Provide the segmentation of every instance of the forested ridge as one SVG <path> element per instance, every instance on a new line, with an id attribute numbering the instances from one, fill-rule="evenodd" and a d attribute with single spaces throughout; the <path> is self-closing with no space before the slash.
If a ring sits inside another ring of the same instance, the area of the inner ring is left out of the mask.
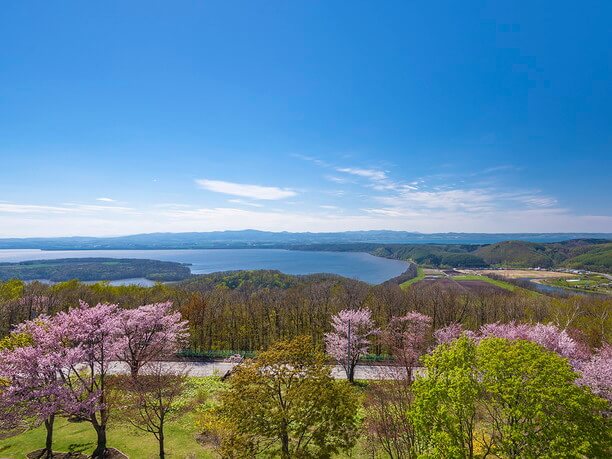
<path id="1" fill-rule="evenodd" d="M 343 309 L 369 308 L 372 312 L 374 321 L 380 326 L 385 326 L 391 318 L 412 310 L 431 316 L 434 330 L 453 323 L 462 323 L 467 329 L 476 329 L 486 323 L 517 321 L 554 322 L 575 330 L 593 347 L 608 339 L 612 327 L 612 299 L 590 297 L 554 298 L 518 289 L 514 292 L 486 289 L 457 290 L 434 284 L 419 284 L 405 290 L 394 284 L 371 285 L 358 281 L 330 275 L 292 276 L 273 271 L 238 271 L 197 276 L 176 284 L 158 284 L 152 287 L 130 286 L 111 286 L 105 283 L 87 285 L 74 280 L 49 286 L 38 282 L 26 283 L 16 280 L 0 283 L 0 336 L 7 334 L 14 325 L 40 314 L 53 314 L 77 305 L 80 299 L 91 304 L 102 302 L 115 303 L 126 309 L 154 302 L 171 301 L 190 323 L 191 340 L 188 346 L 193 350 L 236 350 L 251 351 L 266 348 L 275 340 L 301 335 L 311 336 L 315 345 L 322 345 L 324 333 L 329 331 L 329 317 Z M 372 351 L 378 354 L 386 353 L 384 346 L 375 339 Z"/>
<path id="2" fill-rule="evenodd" d="M 378 244 L 374 243 L 294 245 L 286 247 L 297 250 L 318 250 L 367 252 L 376 256 L 413 261 L 423 266 L 449 268 L 459 267 L 466 268 L 495 267 L 522 268 L 561 268 L 584 269 L 600 272 L 612 273 L 612 242 L 608 239 L 576 239 L 559 242 L 538 243 L 516 240 L 511 240 L 489 244 Z"/>
<path id="3" fill-rule="evenodd" d="M 73 258 L 46 260 L 36 260 L 11 263 L 0 263 L 0 280 L 7 280 L 13 278 L 17 278 L 25 280 L 48 280 L 53 282 L 66 281 L 72 279 L 77 279 L 84 281 L 113 280 L 135 278 L 144 278 L 155 281 L 176 281 L 188 278 L 191 274 L 189 267 L 176 262 L 141 259 L 107 258 L 93 258 Z"/>

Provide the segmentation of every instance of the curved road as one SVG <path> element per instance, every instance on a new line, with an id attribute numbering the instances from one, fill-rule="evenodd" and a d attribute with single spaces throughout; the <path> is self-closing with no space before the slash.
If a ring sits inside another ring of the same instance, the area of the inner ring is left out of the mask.
<path id="1" fill-rule="evenodd" d="M 163 368 L 173 372 L 184 372 L 193 377 L 215 376 L 214 375 L 222 376 L 237 364 L 220 361 L 206 362 L 189 362 L 181 361 L 179 362 L 160 362 Z M 355 379 L 369 380 L 392 379 L 398 378 L 403 372 L 396 367 L 385 365 L 357 365 L 355 372 Z M 129 372 L 127 365 L 119 362 L 113 362 L 110 368 L 110 372 L 116 374 L 124 374 Z M 332 376 L 337 379 L 346 379 L 346 375 L 341 366 L 334 366 L 332 369 Z"/>

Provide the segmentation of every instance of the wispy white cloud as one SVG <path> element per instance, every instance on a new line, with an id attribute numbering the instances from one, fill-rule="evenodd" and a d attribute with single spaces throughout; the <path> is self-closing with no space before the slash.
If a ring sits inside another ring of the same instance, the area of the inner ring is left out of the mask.
<path id="1" fill-rule="evenodd" d="M 332 165 L 326 161 L 320 159 L 315 157 L 301 154 L 300 154 L 295 153 L 290 155 L 301 160 L 310 162 L 318 166 L 327 168 L 332 167 Z"/>
<path id="2" fill-rule="evenodd" d="M 362 210 L 367 213 L 379 216 L 390 217 L 405 217 L 406 214 L 398 210 L 390 208 L 366 208 Z"/>
<path id="3" fill-rule="evenodd" d="M 239 204 L 248 206 L 261 208 L 263 205 L 258 203 L 246 201 L 242 199 L 228 199 L 228 202 L 235 204 Z"/>
<path id="4" fill-rule="evenodd" d="M 7 213 L 27 214 L 28 213 L 65 213 L 70 211 L 70 209 L 64 207 L 58 206 L 41 205 L 27 204 L 18 204 L 14 203 L 0 202 L 0 212 Z"/>
<path id="5" fill-rule="evenodd" d="M 333 175 L 325 175 L 324 178 L 329 181 L 339 184 L 343 184 L 352 183 L 349 179 L 345 177 L 341 177 Z"/>
<path id="6" fill-rule="evenodd" d="M 297 195 L 296 191 L 289 189 L 270 186 L 264 186 L 231 182 L 216 180 L 200 179 L 196 181 L 197 185 L 204 189 L 219 193 L 261 200 L 279 200 Z"/>
<path id="7" fill-rule="evenodd" d="M 103 212 L 110 211 L 110 212 L 123 213 L 132 212 L 135 210 L 129 207 L 115 206 L 92 205 L 73 203 L 67 203 L 60 205 L 45 205 L 27 204 L 0 202 L 0 213 L 6 213 L 29 214 L 31 213 L 40 214 L 50 213 L 55 214 Z"/>
<path id="8" fill-rule="evenodd" d="M 98 200 L 96 201 L 107 202 L 112 203 L 110 202 L 115 202 L 115 200 L 111 198 L 105 197 L 100 197 L 95 199 Z"/>
<path id="9" fill-rule="evenodd" d="M 130 207 L 110 205 L 95 205 L 72 203 L 68 203 L 64 204 L 72 211 L 77 212 L 103 212 L 126 213 L 130 213 L 135 212 L 135 209 Z"/>
<path id="10" fill-rule="evenodd" d="M 511 171 L 516 171 L 520 170 L 520 168 L 512 165 L 507 164 L 505 165 L 501 165 L 490 167 L 485 169 L 480 173 L 489 174 L 498 172 Z"/>
<path id="11" fill-rule="evenodd" d="M 373 180 L 380 181 L 388 179 L 386 172 L 381 170 L 375 169 L 356 168 L 348 167 L 340 167 L 336 169 L 337 171 Z"/>

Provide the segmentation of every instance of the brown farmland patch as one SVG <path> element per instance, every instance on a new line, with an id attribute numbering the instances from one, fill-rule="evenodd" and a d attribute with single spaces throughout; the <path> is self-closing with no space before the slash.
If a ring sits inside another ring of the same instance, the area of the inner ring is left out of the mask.
<path id="1" fill-rule="evenodd" d="M 510 294 L 510 291 L 498 286 L 485 281 L 477 280 L 460 280 L 455 282 L 468 289 L 471 291 L 498 293 Z"/>
<path id="2" fill-rule="evenodd" d="M 429 287 L 434 287 L 457 292 L 488 293 L 498 293 L 509 294 L 510 292 L 505 289 L 487 282 L 479 280 L 464 280 L 456 281 L 451 278 L 426 278 L 412 285 L 418 288 Z"/>

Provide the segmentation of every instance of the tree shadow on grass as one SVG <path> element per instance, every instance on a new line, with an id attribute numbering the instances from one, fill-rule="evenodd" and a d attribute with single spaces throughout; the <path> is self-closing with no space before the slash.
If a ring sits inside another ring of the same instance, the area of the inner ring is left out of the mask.
<path id="1" fill-rule="evenodd" d="M 70 443 L 70 445 L 68 445 L 68 452 L 71 453 L 82 453 L 86 451 L 94 449 L 96 445 L 93 441 L 89 441 L 91 442 L 83 443 Z"/>
<path id="2" fill-rule="evenodd" d="M 86 451 L 87 450 L 91 450 L 95 448 L 95 443 L 93 442 L 89 442 L 85 443 L 71 443 L 68 448 L 68 452 L 71 453 L 82 453 Z"/>
<path id="3" fill-rule="evenodd" d="M 80 452 L 65 452 L 67 453 L 59 452 L 54 452 L 51 459 L 87 459 L 88 456 Z M 40 449 L 29 453 L 25 456 L 29 459 L 38 459 L 46 456 L 44 450 Z"/>

